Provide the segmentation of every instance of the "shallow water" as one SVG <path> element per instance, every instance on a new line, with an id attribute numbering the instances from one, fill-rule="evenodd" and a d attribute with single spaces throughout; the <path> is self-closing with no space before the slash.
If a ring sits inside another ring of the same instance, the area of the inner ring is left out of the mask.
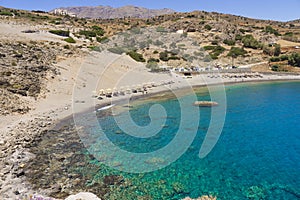
<path id="1" fill-rule="evenodd" d="M 211 114 L 211 108 L 201 109 L 199 127 L 197 127 L 197 134 L 192 144 L 180 158 L 166 167 L 159 170 L 147 173 L 137 174 L 122 172 L 109 168 L 98 161 L 85 150 L 82 145 L 78 145 L 79 138 L 72 130 L 52 132 L 44 135 L 42 139 L 33 149 L 35 154 L 40 154 L 40 160 L 47 160 L 46 154 L 56 153 L 66 156 L 63 162 L 48 161 L 39 165 L 46 165 L 52 163 L 56 169 L 52 173 L 59 173 L 61 176 L 52 176 L 48 173 L 39 172 L 39 176 L 44 176 L 49 185 L 62 181 L 63 176 L 72 176 L 65 179 L 72 183 L 75 177 L 79 179 L 80 183 L 70 185 L 70 191 L 79 191 L 79 188 L 85 188 L 96 193 L 104 199 L 179 199 L 189 196 L 194 198 L 204 195 L 211 194 L 219 199 L 300 199 L 300 124 L 300 82 L 289 82 L 287 83 L 254 83 L 226 86 L 227 102 L 227 109 L 225 125 L 220 138 L 213 150 L 203 159 L 199 159 L 199 151 L 209 125 Z M 166 120 L 158 134 L 150 138 L 145 139 L 137 138 L 127 135 L 116 125 L 113 116 L 99 117 L 99 124 L 103 127 L 108 138 L 116 145 L 125 150 L 138 153 L 143 153 L 158 150 L 171 142 L 179 128 L 180 118 L 180 108 L 177 99 L 171 99 L 162 101 L 148 102 L 143 105 L 139 105 L 131 109 L 130 114 L 135 123 L 144 126 L 151 122 L 148 113 L 149 109 L 155 102 L 164 106 L 167 115 L 157 116 L 157 120 Z M 198 99 L 209 99 L 209 92 L 202 91 L 198 93 Z M 55 145 L 55 138 L 64 138 L 64 144 Z M 95 144 L 101 143 L 101 137 L 95 137 Z M 38 186 L 37 179 L 31 179 Z M 187 132 L 196 130 L 190 130 L 185 126 Z M 108 157 L 102 159 L 117 159 Z M 94 132 L 97 136 L 96 125 Z M 189 98 L 189 94 L 183 98 Z M 191 122 L 195 116 L 191 116 Z M 32 164 L 31 169 L 36 165 Z M 123 125 L 127 123 L 126 119 Z"/>

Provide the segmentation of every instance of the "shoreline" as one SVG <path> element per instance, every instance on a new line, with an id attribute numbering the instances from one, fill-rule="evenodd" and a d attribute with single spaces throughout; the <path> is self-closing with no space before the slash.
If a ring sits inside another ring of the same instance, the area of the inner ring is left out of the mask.
<path id="1" fill-rule="evenodd" d="M 121 96 L 103 99 L 105 100 L 102 103 L 99 99 L 99 102 L 94 107 L 90 107 L 86 110 L 80 112 L 80 114 L 82 113 L 94 111 L 102 107 L 108 106 L 113 104 L 117 104 L 115 106 L 120 106 L 124 107 L 126 105 L 124 104 L 120 104 L 118 105 L 118 103 L 122 103 L 123 101 L 128 99 L 133 102 L 135 101 L 144 100 L 152 100 L 150 99 L 155 98 L 158 96 L 166 96 L 170 93 L 173 93 L 170 91 L 180 91 L 182 92 L 187 90 L 190 86 L 193 90 L 201 88 L 208 86 L 207 84 L 198 84 L 196 85 L 186 86 L 181 88 L 169 89 L 171 88 L 165 89 L 159 89 L 156 91 L 150 91 L 149 93 L 145 94 L 138 94 L 140 93 L 135 94 L 131 97 Z M 219 83 L 215 83 L 209 84 L 209 86 L 213 86 L 222 85 L 227 86 L 234 85 L 238 85 L 250 83 L 258 84 L 265 83 L 275 83 L 296 82 L 300 82 L 300 74 L 298 78 L 299 79 L 270 79 L 256 80 L 236 81 L 232 81 Z M 72 114 L 66 117 L 61 119 L 60 121 L 62 121 L 70 119 L 73 115 L 73 112 Z"/>

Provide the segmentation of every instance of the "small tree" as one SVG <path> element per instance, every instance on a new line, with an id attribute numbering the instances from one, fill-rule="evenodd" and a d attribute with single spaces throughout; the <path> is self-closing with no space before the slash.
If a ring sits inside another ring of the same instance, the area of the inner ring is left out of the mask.
<path id="1" fill-rule="evenodd" d="M 281 48 L 280 44 L 276 44 L 275 47 L 274 52 L 274 56 L 279 56 L 281 53 Z"/>
<path id="2" fill-rule="evenodd" d="M 294 54 L 290 55 L 288 62 L 288 64 L 296 67 L 300 67 L 300 54 L 298 53 L 292 53 Z"/>
<path id="3" fill-rule="evenodd" d="M 168 61 L 169 60 L 168 57 L 168 53 L 166 52 L 160 52 L 159 55 L 160 60 L 164 61 Z"/>
<path id="4" fill-rule="evenodd" d="M 213 28 L 209 25 L 207 24 L 203 27 L 207 30 L 211 30 Z"/>

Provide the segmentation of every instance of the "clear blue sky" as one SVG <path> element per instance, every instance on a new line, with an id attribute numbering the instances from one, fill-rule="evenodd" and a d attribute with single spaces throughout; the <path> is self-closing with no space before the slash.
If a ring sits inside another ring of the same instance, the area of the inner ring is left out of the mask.
<path id="1" fill-rule="evenodd" d="M 126 5 L 134 5 L 149 8 L 170 8 L 180 12 L 183 11 L 189 11 L 198 10 L 213 11 L 244 16 L 249 17 L 263 19 L 270 19 L 282 21 L 294 20 L 300 18 L 300 0 L 224 0 L 175 0 L 171 1 L 163 0 L 91 0 L 0 0 L 0 5 L 5 7 L 32 10 L 43 10 L 48 11 L 57 7 L 76 6 L 87 6 L 108 5 L 114 7 L 118 7 Z"/>

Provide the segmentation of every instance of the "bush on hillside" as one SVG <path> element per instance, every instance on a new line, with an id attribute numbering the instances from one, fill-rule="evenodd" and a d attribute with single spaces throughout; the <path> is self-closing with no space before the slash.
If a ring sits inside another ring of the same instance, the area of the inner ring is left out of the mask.
<path id="1" fill-rule="evenodd" d="M 0 10 L 0 15 L 5 16 L 13 16 L 13 13 L 8 11 L 3 11 L 5 10 L 1 11 Z"/>
<path id="2" fill-rule="evenodd" d="M 244 46 L 244 47 L 249 48 L 255 49 L 259 49 L 263 48 L 263 44 L 256 40 L 253 36 L 254 35 L 247 35 L 242 38 L 242 42 Z"/>
<path id="3" fill-rule="evenodd" d="M 290 55 L 288 60 L 288 64 L 292 66 L 299 67 L 300 67 L 300 54 L 298 53 L 294 53 Z"/>
<path id="4" fill-rule="evenodd" d="M 213 28 L 209 25 L 207 23 L 204 27 L 205 29 L 209 31 L 210 30 Z"/>
<path id="5" fill-rule="evenodd" d="M 226 39 L 222 42 L 225 44 L 230 46 L 234 46 L 236 42 L 235 40 Z"/>
<path id="6" fill-rule="evenodd" d="M 166 52 L 160 52 L 159 55 L 160 60 L 164 61 L 168 61 L 169 60 L 168 57 L 168 53 Z"/>
<path id="7" fill-rule="evenodd" d="M 80 30 L 79 33 L 81 35 L 83 35 L 87 38 L 92 37 L 96 37 L 97 35 L 94 31 L 86 30 Z"/>
<path id="8" fill-rule="evenodd" d="M 120 47 L 111 47 L 113 48 L 108 48 L 107 50 L 113 53 L 121 55 L 122 54 L 126 52 L 126 50 L 124 48 Z"/>
<path id="9" fill-rule="evenodd" d="M 108 37 L 96 37 L 97 42 L 101 43 L 105 43 L 109 41 Z"/>
<path id="10" fill-rule="evenodd" d="M 76 43 L 76 41 L 71 37 L 67 38 L 63 40 L 69 43 Z"/>
<path id="11" fill-rule="evenodd" d="M 69 37 L 70 33 L 69 31 L 61 30 L 50 30 L 49 32 L 53 34 L 65 37 Z"/>
<path id="12" fill-rule="evenodd" d="M 236 47 L 231 47 L 230 52 L 226 55 L 228 56 L 236 58 L 236 57 L 241 56 L 245 56 L 247 53 L 247 51 L 242 48 Z"/>
<path id="13" fill-rule="evenodd" d="M 135 51 L 131 51 L 126 54 L 128 55 L 133 59 L 138 62 L 145 62 L 146 61 L 143 57 L 143 55 L 138 53 Z"/>
<path id="14" fill-rule="evenodd" d="M 97 26 L 92 26 L 92 29 L 97 36 L 102 36 L 106 33 L 105 32 L 101 27 Z"/>
<path id="15" fill-rule="evenodd" d="M 265 28 L 265 32 L 268 33 L 273 34 L 277 36 L 279 36 L 280 35 L 278 31 L 271 26 L 266 26 Z"/>

